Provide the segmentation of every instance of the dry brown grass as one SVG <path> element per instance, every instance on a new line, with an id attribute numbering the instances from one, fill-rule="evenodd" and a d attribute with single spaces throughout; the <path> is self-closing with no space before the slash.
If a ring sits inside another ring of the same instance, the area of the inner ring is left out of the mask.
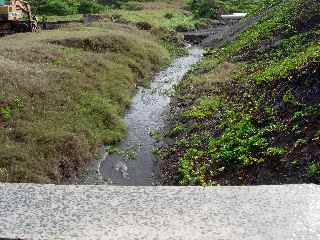
<path id="1" fill-rule="evenodd" d="M 7 180 L 11 182 L 60 182 L 65 178 L 77 173 L 92 159 L 97 145 L 103 142 L 110 143 L 119 140 L 125 133 L 125 127 L 121 120 L 121 115 L 130 102 L 138 83 L 142 83 L 151 77 L 152 73 L 168 62 L 169 58 L 168 52 L 160 46 L 157 40 L 148 33 L 141 32 L 133 28 L 110 24 L 95 24 L 89 27 L 77 27 L 48 32 L 19 34 L 0 39 L 0 64 L 2 71 L 0 78 L 0 95 L 9 100 L 17 97 L 21 98 L 24 106 L 21 112 L 16 112 L 10 121 L 0 128 L 0 170 L 9 174 Z"/>

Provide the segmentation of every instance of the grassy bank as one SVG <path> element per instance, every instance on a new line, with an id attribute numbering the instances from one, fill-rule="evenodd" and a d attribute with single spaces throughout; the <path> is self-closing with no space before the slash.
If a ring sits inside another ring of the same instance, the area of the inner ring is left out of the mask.
<path id="1" fill-rule="evenodd" d="M 127 4 L 123 4 L 121 8 L 109 8 L 99 14 L 111 20 L 112 19 L 120 23 L 124 23 L 134 25 L 138 23 L 146 23 L 150 24 L 154 28 L 162 28 L 170 30 L 181 29 L 193 29 L 198 22 L 198 20 L 194 19 L 191 13 L 185 10 L 185 2 L 182 0 L 175 1 L 131 1 Z M 48 16 L 48 21 L 61 21 L 82 20 L 84 15 L 79 14 L 64 16 Z"/>
<path id="2" fill-rule="evenodd" d="M 320 2 L 313 0 L 304 1 L 298 0 L 279 1 L 272 12 L 268 13 L 250 28 L 239 35 L 235 41 L 219 49 L 208 49 L 206 57 L 178 87 L 177 95 L 172 105 L 172 111 L 174 116 L 171 120 L 171 128 L 166 135 L 174 139 L 174 143 L 162 150 L 161 171 L 165 184 L 230 185 L 271 184 L 320 182 L 320 124 L 319 120 L 320 108 L 320 67 L 319 63 L 320 59 Z"/>
<path id="3" fill-rule="evenodd" d="M 111 17 L 116 17 L 120 19 L 120 21 L 127 22 L 135 24 L 141 22 L 146 22 L 150 24 L 154 27 L 160 27 L 172 30 L 179 28 L 192 29 L 195 27 L 196 21 L 193 17 L 191 13 L 183 9 L 184 5 L 185 6 L 183 1 L 156 1 L 152 2 L 136 3 L 139 9 L 133 10 L 131 8 L 115 9 L 111 9 L 106 13 Z"/>
<path id="4" fill-rule="evenodd" d="M 43 183 L 58 182 L 79 172 L 93 157 L 97 146 L 102 143 L 109 144 L 119 140 L 127 131 L 121 119 L 122 113 L 129 104 L 137 85 L 146 83 L 151 77 L 153 73 L 169 62 L 169 53 L 160 44 L 157 38 L 146 32 L 138 31 L 135 27 L 106 24 L 97 24 L 87 27 L 76 27 L 53 31 L 37 33 L 18 34 L 0 39 L 0 63 L 2 70 L 0 81 L 1 86 L 0 95 L 0 164 L 1 180 L 13 182 L 39 182 Z"/>
<path id="5" fill-rule="evenodd" d="M 167 1 L 131 1 L 125 5 L 125 3 L 119 8 L 111 8 L 99 13 L 100 21 L 107 22 L 112 22 L 120 24 L 124 24 L 130 26 L 134 26 L 141 30 L 150 31 L 155 36 L 161 40 L 163 45 L 168 49 L 173 56 L 178 56 L 186 54 L 185 47 L 185 43 L 183 39 L 183 34 L 177 31 L 185 31 L 193 29 L 203 21 L 195 19 L 189 11 L 185 10 L 185 4 L 184 0 L 173 1 L 169 0 Z M 48 16 L 48 22 L 63 21 L 83 21 L 83 15 L 75 14 L 76 15 L 62 16 Z"/>

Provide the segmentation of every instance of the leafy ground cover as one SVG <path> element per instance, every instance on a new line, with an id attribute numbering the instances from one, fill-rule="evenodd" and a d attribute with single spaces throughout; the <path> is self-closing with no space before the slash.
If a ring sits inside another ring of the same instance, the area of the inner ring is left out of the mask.
<path id="1" fill-rule="evenodd" d="M 139 31 L 134 27 L 117 25 L 108 23 L 98 23 L 85 27 L 81 26 L 46 32 L 19 34 L 5 37 L 0 39 L 1 46 L 0 63 L 3 70 L 0 79 L 0 180 L 12 182 L 25 182 L 58 183 L 78 173 L 94 156 L 97 146 L 102 143 L 109 144 L 119 140 L 126 132 L 126 128 L 121 119 L 122 113 L 129 104 L 137 85 L 146 83 L 151 77 L 153 73 L 169 62 L 170 57 L 168 51 L 162 47 L 158 39 L 153 35 L 147 32 Z"/>
<path id="2" fill-rule="evenodd" d="M 259 11 L 261 11 L 267 6 L 269 6 L 277 2 L 279 0 L 240 0 L 242 1 L 236 0 L 223 0 L 224 10 L 229 13 L 236 12 L 246 12 L 250 14 L 253 14 Z"/>
<path id="3" fill-rule="evenodd" d="M 272 12 L 266 14 L 250 28 L 238 36 L 236 40 L 219 49 L 207 49 L 204 61 L 195 67 L 185 80 L 177 87 L 177 94 L 171 108 L 173 117 L 170 122 L 171 127 L 166 136 L 174 139 L 174 143 L 162 149 L 161 158 L 161 171 L 165 184 L 198 185 L 236 185 L 320 182 L 320 147 L 319 136 L 320 122 L 319 118 L 320 102 L 320 60 L 319 28 L 320 22 L 320 2 L 315 0 L 291 0 L 277 2 Z"/>

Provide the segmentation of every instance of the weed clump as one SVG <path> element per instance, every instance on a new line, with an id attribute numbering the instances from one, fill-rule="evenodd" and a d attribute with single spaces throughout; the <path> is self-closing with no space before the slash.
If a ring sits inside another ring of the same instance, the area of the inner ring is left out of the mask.
<path id="1" fill-rule="evenodd" d="M 150 30 L 152 29 L 152 25 L 150 23 L 146 22 L 137 22 L 136 25 L 138 29 L 143 30 Z"/>

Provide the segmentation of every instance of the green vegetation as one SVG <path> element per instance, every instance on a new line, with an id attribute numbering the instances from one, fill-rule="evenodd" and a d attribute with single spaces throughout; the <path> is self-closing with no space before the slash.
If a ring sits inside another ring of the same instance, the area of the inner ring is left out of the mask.
<path id="1" fill-rule="evenodd" d="M 320 183 L 319 171 L 320 159 L 319 123 L 320 87 L 319 77 L 320 73 L 320 16 L 320 2 L 315 0 L 289 0 L 287 1 L 260 1 L 261 9 L 265 11 L 261 18 L 248 29 L 240 34 L 235 40 L 218 49 L 206 49 L 204 61 L 193 68 L 186 79 L 179 84 L 175 102 L 181 107 L 173 109 L 180 118 L 173 121 L 172 126 L 179 126 L 180 131 L 175 134 L 175 143 L 163 149 L 161 154 L 162 162 L 161 170 L 166 184 L 231 185 L 292 183 L 310 182 Z M 229 0 L 223 4 L 239 9 L 250 2 Z M 265 10 L 265 4 L 272 6 L 271 10 Z M 176 130 L 173 128 L 168 132 Z"/>
<path id="2" fill-rule="evenodd" d="M 0 122 L 6 123 L 10 121 L 12 118 L 14 114 L 14 113 L 19 112 L 23 109 L 23 102 L 21 98 L 19 97 L 12 97 L 14 98 L 10 100 L 6 100 L 5 97 L 1 96 L 0 97 Z"/>
<path id="3" fill-rule="evenodd" d="M 221 13 L 225 13 L 244 12 L 248 13 L 253 14 L 259 11 L 263 11 L 267 7 L 271 6 L 278 2 L 278 0 L 187 0 L 187 6 L 192 12 L 195 18 L 210 18 L 214 19 L 218 18 Z"/>
<path id="4" fill-rule="evenodd" d="M 231 185 L 320 182 L 320 121 L 320 64 L 320 3 L 316 0 L 290 0 L 286 1 L 270 0 L 179 1 L 73 0 L 44 0 L 31 2 L 37 14 L 50 15 L 49 20 L 80 20 L 82 13 L 100 12 L 105 21 L 84 27 L 79 25 L 57 31 L 10 36 L 0 39 L 1 46 L 0 63 L 4 70 L 0 81 L 2 88 L 0 92 L 0 181 L 59 182 L 78 173 L 93 156 L 97 146 L 102 143 L 108 144 L 108 152 L 118 152 L 112 145 L 125 135 L 126 128 L 121 120 L 122 113 L 129 104 L 137 85 L 146 83 L 152 73 L 168 62 L 170 56 L 184 54 L 182 36 L 177 31 L 188 31 L 209 23 L 221 13 L 244 11 L 261 16 L 252 26 L 238 35 L 236 39 L 217 49 L 212 48 L 206 49 L 204 60 L 195 66 L 178 86 L 174 102 L 179 106 L 173 108 L 175 118 L 170 124 L 171 128 L 164 136 L 173 138 L 174 143 L 158 151 L 165 183 L 187 185 Z M 121 154 L 132 161 L 136 156 L 136 149 L 129 149 Z M 149 132 L 158 142 L 162 136 L 158 132 Z M 110 24 L 110 19 L 119 24 Z"/>
<path id="5" fill-rule="evenodd" d="M 313 163 L 309 165 L 308 170 L 308 176 L 311 177 L 315 177 L 319 175 L 320 173 L 320 165 L 316 163 Z"/>
<path id="6" fill-rule="evenodd" d="M 202 21 L 194 19 L 191 13 L 183 9 L 184 4 L 183 0 L 173 1 L 141 1 L 137 2 L 117 1 L 116 5 L 114 1 L 99 1 L 109 7 L 100 12 L 101 21 L 108 22 L 112 21 L 116 23 L 132 25 L 141 30 L 151 31 L 153 35 L 157 36 L 158 38 L 162 40 L 162 44 L 170 51 L 172 55 L 177 56 L 184 55 L 186 52 L 182 34 L 176 32 L 175 30 L 184 31 L 193 29 Z M 51 15 L 47 16 L 48 22 L 63 21 L 78 21 L 83 20 L 83 14 L 72 14 L 70 15 Z M 133 8 L 128 6 L 139 4 L 139 8 Z"/>
<path id="7" fill-rule="evenodd" d="M 86 13 L 100 13 L 114 19 L 118 22 L 125 23 L 131 23 L 135 24 L 140 22 L 146 22 L 150 24 L 154 27 L 163 27 L 169 29 L 175 29 L 178 27 L 186 29 L 192 29 L 197 22 L 189 12 L 183 9 L 184 5 L 184 0 L 152 1 L 138 1 L 116 0 L 40 0 L 29 0 L 34 10 L 35 14 L 48 16 L 49 21 L 64 20 L 79 20 L 82 18 L 81 14 Z"/>
<path id="8" fill-rule="evenodd" d="M 255 157 L 253 153 L 265 150 L 268 148 L 268 142 L 265 137 L 265 133 L 264 129 L 259 129 L 255 127 L 251 120 L 249 116 L 238 116 L 233 111 L 229 116 L 227 120 L 224 121 L 225 126 L 222 134 L 217 138 L 210 139 L 208 146 L 210 151 L 212 160 L 217 162 L 221 161 L 227 165 L 239 164 L 245 166 L 252 165 L 264 160 L 260 157 L 256 155 Z"/>
<path id="9" fill-rule="evenodd" d="M 154 28 L 163 28 L 171 30 L 175 30 L 177 29 L 181 31 L 194 29 L 203 20 L 195 19 L 190 12 L 184 9 L 184 0 L 166 1 L 107 1 L 99 0 L 99 4 L 94 1 L 89 1 L 91 5 L 88 5 L 87 0 L 80 1 L 70 1 L 52 0 L 55 4 L 61 2 L 61 7 L 47 6 L 52 3 L 46 0 L 44 1 L 38 1 L 32 2 L 35 12 L 39 16 L 46 15 L 49 21 L 61 21 L 82 20 L 82 13 L 99 13 L 107 19 L 111 19 L 116 22 L 134 25 L 144 23 L 149 24 Z"/>
<path id="10" fill-rule="evenodd" d="M 239 12 L 246 12 L 252 14 L 254 14 L 259 11 L 263 11 L 266 6 L 268 7 L 271 6 L 276 3 L 280 1 L 276 0 L 222 0 L 224 8 L 224 11 L 228 13 Z"/>
<path id="11" fill-rule="evenodd" d="M 182 114 L 184 117 L 196 119 L 204 119 L 213 115 L 216 111 L 222 107 L 223 107 L 222 99 L 217 97 L 212 97 L 210 98 L 206 97 L 202 97 L 204 98 L 200 98 L 198 103 L 193 106 Z"/>
<path id="12" fill-rule="evenodd" d="M 80 13 L 95 13 L 100 12 L 106 9 L 106 6 L 105 6 L 94 0 L 28 0 L 31 5 L 35 13 L 41 15 L 70 15 Z"/>
<path id="13" fill-rule="evenodd" d="M 162 47 L 157 37 L 147 32 L 139 31 L 134 27 L 103 23 L 97 23 L 86 27 L 81 26 L 46 32 L 19 34 L 5 37 L 0 39 L 1 46 L 0 63 L 2 68 L 0 97 L 0 178 L 12 182 L 25 182 L 58 183 L 69 177 L 79 173 L 94 156 L 97 146 L 103 143 L 111 144 L 117 141 L 126 134 L 126 128 L 121 119 L 122 114 L 135 93 L 137 85 L 143 84 L 151 78 L 153 73 L 169 62 L 170 57 L 168 51 Z M 133 157 L 130 151 L 127 156 Z"/>
<path id="14" fill-rule="evenodd" d="M 200 18 L 217 18 L 220 12 L 222 12 L 223 7 L 223 3 L 222 1 L 212 0 L 190 0 L 189 2 L 188 0 L 188 5 L 195 17 Z"/>
<path id="15" fill-rule="evenodd" d="M 129 8 L 125 7 L 120 9 L 110 9 L 105 13 L 111 17 L 118 19 L 119 22 L 130 23 L 135 24 L 141 22 L 146 22 L 150 24 L 154 27 L 160 27 L 172 30 L 179 28 L 189 29 L 193 29 L 198 22 L 189 12 L 183 9 L 183 4 L 179 1 L 165 2 L 156 1 L 150 2 L 140 3 L 140 8 L 133 10 Z"/>
<path id="16" fill-rule="evenodd" d="M 183 26 L 188 29 L 194 28 L 195 21 L 192 16 L 186 15 L 182 12 L 178 12 L 172 13 L 173 17 L 169 19 L 167 18 L 167 14 L 171 12 L 171 10 L 164 9 L 162 10 L 147 10 L 133 11 L 122 9 L 118 10 L 111 10 L 109 11 L 113 16 L 118 14 L 120 19 L 124 19 L 122 21 L 134 23 L 141 22 L 147 22 L 157 27 L 163 27 L 171 29 L 175 29 L 179 26 Z"/>

